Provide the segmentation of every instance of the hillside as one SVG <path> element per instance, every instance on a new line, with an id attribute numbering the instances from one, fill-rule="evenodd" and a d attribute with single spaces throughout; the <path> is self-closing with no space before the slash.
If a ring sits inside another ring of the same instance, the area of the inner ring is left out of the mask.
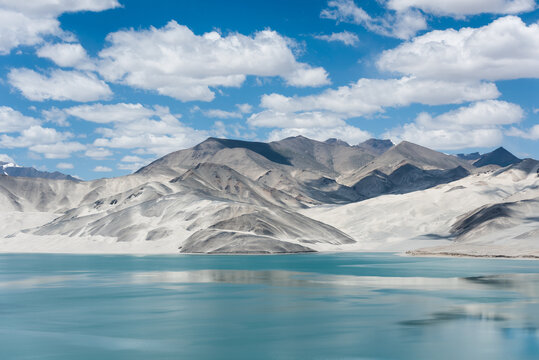
<path id="1" fill-rule="evenodd" d="M 283 253 L 320 251 L 415 250 L 424 246 L 465 244 L 476 241 L 487 244 L 493 229 L 501 229 L 512 236 L 513 241 L 531 251 L 535 248 L 529 239 L 535 237 L 538 220 L 532 214 L 536 209 L 539 185 L 537 160 L 527 159 L 505 167 L 490 163 L 486 172 L 464 160 L 406 142 L 394 145 L 382 140 L 370 140 L 366 143 L 353 146 L 335 139 L 321 142 L 299 136 L 268 143 L 211 138 L 191 148 L 174 152 L 159 159 L 128 176 L 86 182 L 0 175 L 0 200 L 5 205 L 0 211 L 8 222 L 0 227 L 0 251 L 171 253 Z"/>

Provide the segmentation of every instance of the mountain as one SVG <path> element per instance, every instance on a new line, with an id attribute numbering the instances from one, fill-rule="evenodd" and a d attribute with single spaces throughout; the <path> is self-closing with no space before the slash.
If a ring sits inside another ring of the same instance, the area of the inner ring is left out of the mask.
<path id="1" fill-rule="evenodd" d="M 404 193 L 419 190 L 454 181 L 469 175 L 473 167 L 468 163 L 453 156 L 443 154 L 418 145 L 407 142 L 403 142 L 391 148 L 365 165 L 352 172 L 339 177 L 338 181 L 352 188 L 364 199 L 390 193 Z"/>
<path id="2" fill-rule="evenodd" d="M 340 143 L 333 144 L 316 141 L 301 136 L 297 136 L 274 142 L 266 143 L 210 138 L 192 148 L 171 153 L 138 170 L 137 174 L 151 176 L 158 174 L 177 177 L 187 170 L 202 163 L 210 163 L 224 165 L 250 179 L 266 186 L 280 190 L 295 198 L 310 204 L 337 203 L 359 200 L 358 195 L 351 189 L 334 181 L 342 173 L 348 173 L 372 160 L 374 156 L 361 149 Z"/>
<path id="3" fill-rule="evenodd" d="M 492 172 L 478 173 L 452 182 L 427 189 L 398 195 L 383 195 L 359 202 L 336 206 L 312 207 L 299 211 L 304 215 L 322 221 L 345 232 L 360 244 L 363 251 L 410 251 L 410 254 L 429 256 L 436 255 L 516 257 L 539 257 L 539 184 L 539 161 L 527 159 L 520 163 Z"/>
<path id="4" fill-rule="evenodd" d="M 456 155 L 459 158 L 465 160 L 478 160 L 481 156 L 479 152 L 473 152 L 475 153 L 463 154 L 465 153 L 460 153 Z"/>
<path id="5" fill-rule="evenodd" d="M 357 147 L 363 149 L 372 154 L 376 156 L 383 154 L 386 151 L 393 147 L 394 145 L 391 140 L 385 139 L 386 140 L 374 139 L 369 139 L 364 142 L 357 145 Z"/>
<path id="6" fill-rule="evenodd" d="M 468 161 L 407 142 L 394 145 L 382 140 L 368 141 L 369 148 L 333 139 L 322 142 L 298 136 L 268 143 L 210 138 L 192 148 L 173 152 L 127 176 L 88 182 L 0 175 L 0 212 L 5 221 L 0 224 L 0 251 L 163 253 L 268 254 L 322 251 L 413 250 L 425 255 L 418 248 L 428 245 L 460 246 L 460 253 L 481 247 L 481 253 L 489 253 L 494 245 L 502 253 L 510 251 L 489 242 L 486 234 L 496 234 L 489 230 L 502 228 L 506 237 L 512 234 L 512 242 L 533 253 L 535 246 L 529 239 L 534 237 L 538 221 L 533 213 L 536 209 L 534 199 L 539 198 L 539 162 L 529 158 L 506 167 L 490 164 L 488 170 L 476 168 Z"/>
<path id="7" fill-rule="evenodd" d="M 79 180 L 69 175 L 64 174 L 57 171 L 53 172 L 40 171 L 32 167 L 25 167 L 19 166 L 13 163 L 0 162 L 0 174 L 11 176 L 38 178 L 51 179 L 64 180 L 79 181 Z"/>
<path id="8" fill-rule="evenodd" d="M 495 165 L 503 167 L 517 163 L 521 161 L 521 160 L 502 147 L 500 147 L 495 150 L 491 152 L 482 155 L 472 164 L 476 167 L 480 167 L 488 165 Z"/>

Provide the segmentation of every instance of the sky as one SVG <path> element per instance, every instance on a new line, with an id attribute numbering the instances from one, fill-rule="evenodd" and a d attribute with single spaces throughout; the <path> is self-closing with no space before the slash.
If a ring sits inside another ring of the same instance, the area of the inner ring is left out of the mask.
<path id="1" fill-rule="evenodd" d="M 535 0 L 291 0 L 258 1 L 86 0 L 0 0 L 0 160 L 49 171 L 60 171 L 87 180 L 128 174 L 165 154 L 195 145 L 210 136 L 268 142 L 300 134 L 320 141 L 336 137 L 354 145 L 371 138 L 389 138 L 395 143 L 405 140 L 447 153 L 488 152 L 501 145 L 520 157 L 539 157 L 539 11 Z"/>

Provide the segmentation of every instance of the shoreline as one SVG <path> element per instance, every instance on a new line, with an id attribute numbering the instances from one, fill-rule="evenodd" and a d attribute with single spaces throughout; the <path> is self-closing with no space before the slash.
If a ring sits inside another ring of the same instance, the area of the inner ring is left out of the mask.
<path id="1" fill-rule="evenodd" d="M 474 254 L 455 252 L 456 253 L 446 252 L 423 252 L 417 253 L 414 251 L 408 251 L 401 255 L 403 256 L 418 257 L 429 257 L 436 258 L 434 257 L 447 258 L 465 258 L 488 259 L 496 259 L 519 260 L 539 260 L 539 255 L 515 255 L 493 254 Z"/>
<path id="2" fill-rule="evenodd" d="M 26 254 L 67 255 L 101 255 L 105 256 L 110 255 L 133 256 L 175 256 L 179 255 L 200 256 L 265 256 L 288 255 L 308 255 L 350 253 L 358 254 L 389 253 L 399 256 L 408 257 L 441 258 L 462 258 L 485 259 L 525 260 L 539 260 L 539 255 L 529 254 L 517 254 L 513 255 L 507 254 L 475 254 L 460 252 L 431 252 L 412 250 L 404 252 L 386 251 L 376 251 L 372 250 L 366 251 L 321 251 L 290 253 L 187 253 L 164 251 L 122 251 L 119 249 L 110 249 L 102 251 L 85 251 L 87 252 L 54 249 L 56 250 L 42 251 L 34 249 L 30 250 L 16 249 L 4 250 L 0 248 L 0 254 L 7 254 L 19 255 Z"/>

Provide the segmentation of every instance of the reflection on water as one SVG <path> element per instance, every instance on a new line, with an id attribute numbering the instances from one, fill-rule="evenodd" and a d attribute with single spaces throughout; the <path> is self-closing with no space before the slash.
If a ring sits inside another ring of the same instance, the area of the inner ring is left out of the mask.
<path id="1" fill-rule="evenodd" d="M 444 312 L 439 312 L 431 314 L 430 318 L 426 319 L 413 320 L 409 320 L 400 322 L 401 325 L 415 326 L 436 325 L 447 321 L 458 320 L 463 320 L 494 321 L 500 321 L 509 320 L 503 316 L 498 314 L 478 313 L 468 313 L 463 309 L 455 309 L 455 310 Z"/>
<path id="2" fill-rule="evenodd" d="M 231 358 L 236 359 L 329 359 L 333 358 L 428 359 L 480 358 L 497 359 L 539 359 L 539 267 L 537 262 L 463 259 L 405 259 L 387 254 L 354 255 L 308 255 L 276 257 L 169 257 L 0 255 L 0 358 L 109 359 Z"/>

